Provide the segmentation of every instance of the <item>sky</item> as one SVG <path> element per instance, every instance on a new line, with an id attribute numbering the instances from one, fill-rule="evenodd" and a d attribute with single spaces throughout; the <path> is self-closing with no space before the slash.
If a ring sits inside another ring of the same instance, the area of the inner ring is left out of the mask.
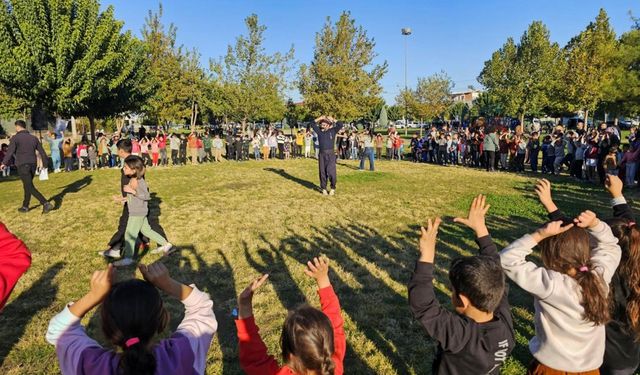
<path id="1" fill-rule="evenodd" d="M 640 18 L 640 0 L 611 0 L 607 1 L 585 0 L 518 0 L 504 1 L 492 0 L 408 1 L 356 0 L 348 1 L 326 0 L 307 1 L 245 0 L 162 0 L 165 24 L 174 23 L 177 27 L 177 41 L 188 48 L 197 48 L 201 54 L 203 66 L 207 68 L 210 57 L 216 59 L 225 54 L 228 44 L 234 44 L 237 36 L 246 33 L 244 18 L 253 13 L 258 15 L 260 23 L 266 26 L 265 45 L 267 52 L 286 52 L 293 45 L 295 49 L 295 58 L 298 63 L 308 63 L 312 60 L 316 33 L 321 29 L 328 17 L 335 21 L 343 11 L 348 11 L 376 42 L 377 63 L 388 62 L 388 71 L 382 81 L 383 96 L 388 104 L 394 103 L 396 95 L 404 85 L 405 47 L 403 38 L 407 38 L 407 80 L 410 87 L 421 78 L 444 70 L 455 83 L 454 91 L 466 90 L 469 85 L 479 87 L 476 79 L 486 60 L 510 37 L 518 40 L 531 22 L 538 20 L 544 22 L 550 30 L 551 40 L 563 46 L 595 19 L 601 7 L 609 14 L 611 24 L 618 35 L 629 30 L 632 24 L 628 11 Z M 102 6 L 114 5 L 116 18 L 125 22 L 124 28 L 139 36 L 149 10 L 158 8 L 158 0 L 102 0 Z M 407 37 L 401 36 L 402 27 L 412 28 L 412 34 Z M 295 100 L 300 100 L 297 91 L 289 94 Z"/>

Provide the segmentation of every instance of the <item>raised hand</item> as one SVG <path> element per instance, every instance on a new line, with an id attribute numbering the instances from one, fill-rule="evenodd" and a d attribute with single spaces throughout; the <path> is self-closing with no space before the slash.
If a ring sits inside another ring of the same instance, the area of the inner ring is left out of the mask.
<path id="1" fill-rule="evenodd" d="M 317 124 L 319 124 L 319 122 L 327 118 L 325 117 L 327 116 L 323 115 L 321 116 L 320 116 L 313 121 Z"/>
<path id="2" fill-rule="evenodd" d="M 419 260 L 421 262 L 434 263 L 435 255 L 435 248 L 437 235 L 439 227 L 441 223 L 441 219 L 437 216 L 434 220 L 428 219 L 427 224 L 427 229 L 423 225 L 421 228 L 421 237 L 419 242 L 420 252 L 421 254 Z"/>
<path id="3" fill-rule="evenodd" d="M 318 285 L 318 288 L 321 289 L 327 287 L 331 285 L 328 275 L 329 267 L 329 263 L 328 259 L 321 257 L 316 257 L 311 261 L 307 261 L 307 267 L 304 271 L 306 275 L 315 279 Z"/>
<path id="4" fill-rule="evenodd" d="M 563 221 L 553 221 L 540 228 L 535 232 L 531 235 L 534 239 L 538 243 L 547 238 L 552 237 L 565 232 L 572 228 L 575 224 L 569 224 L 562 227 Z"/>
<path id="5" fill-rule="evenodd" d="M 252 299 L 255 291 L 256 291 L 265 283 L 269 276 L 268 274 L 265 274 L 251 282 L 240 294 L 238 297 L 238 317 L 241 319 L 247 318 L 253 316 L 252 305 Z"/>
<path id="6" fill-rule="evenodd" d="M 609 174 L 606 178 L 605 183 L 605 188 L 612 196 L 614 198 L 622 197 L 623 183 L 621 179 L 618 176 Z"/>
<path id="7" fill-rule="evenodd" d="M 139 264 L 138 267 L 144 279 L 158 288 L 164 291 L 172 281 L 173 281 L 166 266 L 162 263 L 159 260 L 149 265 Z"/>
<path id="8" fill-rule="evenodd" d="M 536 184 L 535 191 L 538 196 L 541 203 L 549 213 L 556 211 L 558 209 L 554 202 L 553 202 L 551 190 L 551 183 L 546 179 L 539 179 Z"/>
<path id="9" fill-rule="evenodd" d="M 592 229 L 596 227 L 600 222 L 595 213 L 588 210 L 583 212 L 575 219 L 574 218 L 574 223 L 579 227 L 587 229 Z"/>
<path id="10" fill-rule="evenodd" d="M 486 204 L 486 197 L 481 194 L 473 199 L 467 218 L 458 217 L 454 218 L 454 222 L 465 225 L 474 230 L 477 238 L 483 237 L 489 234 L 485 221 L 485 216 L 491 206 Z"/>
<path id="11" fill-rule="evenodd" d="M 95 271 L 92 276 L 90 283 L 90 294 L 94 297 L 96 301 L 101 302 L 106 296 L 109 292 L 111 288 L 114 273 L 115 269 L 110 263 L 107 268 L 108 269 Z"/>

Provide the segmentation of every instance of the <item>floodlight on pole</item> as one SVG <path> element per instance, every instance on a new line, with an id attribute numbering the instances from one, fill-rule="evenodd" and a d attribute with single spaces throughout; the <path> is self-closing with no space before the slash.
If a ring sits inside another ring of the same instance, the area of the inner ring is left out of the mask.
<path id="1" fill-rule="evenodd" d="M 405 89 L 404 95 L 405 95 L 404 102 L 405 100 L 405 111 L 404 115 L 405 119 L 405 135 L 409 134 L 408 133 L 408 106 L 407 95 L 408 91 L 407 78 L 407 70 L 408 50 L 407 37 L 412 34 L 411 28 L 402 28 L 401 31 L 402 35 L 405 36 L 405 67 L 404 71 Z"/>

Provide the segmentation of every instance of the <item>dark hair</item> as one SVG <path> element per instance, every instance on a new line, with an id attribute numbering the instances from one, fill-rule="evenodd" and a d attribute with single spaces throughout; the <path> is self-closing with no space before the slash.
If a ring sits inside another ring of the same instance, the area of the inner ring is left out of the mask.
<path id="1" fill-rule="evenodd" d="M 479 255 L 481 256 L 462 257 L 453 260 L 449 272 L 449 277 L 455 294 L 461 294 L 467 297 L 473 306 L 482 311 L 488 313 L 493 313 L 497 308 L 503 296 L 505 288 L 505 277 L 499 261 L 492 257 Z"/>
<path id="2" fill-rule="evenodd" d="M 634 336 L 636 341 L 640 341 L 640 232 L 635 223 L 629 220 L 620 218 L 606 220 L 614 235 L 618 240 L 622 255 L 620 264 L 616 272 L 622 284 L 628 288 L 629 294 L 627 298 L 625 312 L 628 320 L 628 324 Z M 614 285 L 612 283 L 611 298 L 615 295 Z M 613 303 L 611 307 L 616 307 Z"/>
<path id="3" fill-rule="evenodd" d="M 101 311 L 102 330 L 106 339 L 123 350 L 119 365 L 122 375 L 153 375 L 156 370 L 156 359 L 150 348 L 151 341 L 155 335 L 165 330 L 169 320 L 169 316 L 158 291 L 154 286 L 145 281 L 133 279 L 114 284 L 102 304 Z M 126 341 L 133 338 L 139 339 L 139 343 L 127 347 Z"/>
<path id="4" fill-rule="evenodd" d="M 130 154 L 132 151 L 132 143 L 130 139 L 120 139 L 116 144 L 118 150 L 121 150 L 125 152 Z"/>
<path id="5" fill-rule="evenodd" d="M 539 243 L 543 263 L 548 269 L 572 276 L 581 287 L 581 304 L 584 309 L 584 319 L 597 324 L 605 324 L 610 318 L 608 294 L 608 288 L 601 274 L 595 270 L 591 260 L 591 251 L 588 231 L 578 227 L 573 227 L 567 231 L 552 237 L 547 238 Z M 579 270 L 583 266 L 589 269 L 585 272 Z"/>
<path id="6" fill-rule="evenodd" d="M 145 174 L 145 167 L 143 159 L 140 157 L 135 155 L 131 155 L 127 157 L 126 157 L 124 161 L 125 165 L 126 165 L 130 168 L 136 172 L 135 178 L 143 178 Z"/>
<path id="7" fill-rule="evenodd" d="M 14 126 L 18 126 L 23 128 L 26 129 L 27 127 L 26 122 L 23 120 L 16 120 L 14 124 Z"/>
<path id="8" fill-rule="evenodd" d="M 308 305 L 304 304 L 290 312 L 283 326 L 281 337 L 281 344 L 283 361 L 289 365 L 295 373 L 302 374 L 314 369 L 318 375 L 334 375 L 335 365 L 332 358 L 334 350 L 334 340 L 332 324 L 328 317 L 321 311 Z"/>

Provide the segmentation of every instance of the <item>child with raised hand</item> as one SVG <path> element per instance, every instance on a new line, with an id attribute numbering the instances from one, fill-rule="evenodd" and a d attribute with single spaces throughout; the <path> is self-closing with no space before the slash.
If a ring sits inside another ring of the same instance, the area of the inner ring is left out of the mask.
<path id="1" fill-rule="evenodd" d="M 527 374 L 599 374 L 605 347 L 605 325 L 610 317 L 608 294 L 608 286 L 620 260 L 620 248 L 608 225 L 598 219 L 592 211 L 584 211 L 571 223 L 564 225 L 562 220 L 554 221 L 514 242 L 500 253 L 502 267 L 509 278 L 534 297 L 535 317 L 535 336 L 529 341 L 529 348 L 534 358 Z M 539 266 L 525 259 L 538 244 L 544 266 Z M 593 238 L 595 247 L 590 246 Z"/>
<path id="2" fill-rule="evenodd" d="M 304 304 L 289 312 L 281 333 L 282 360 L 285 366 L 280 366 L 275 358 L 267 354 L 267 349 L 261 338 L 253 316 L 252 298 L 255 291 L 259 289 L 268 278 L 266 274 L 252 282 L 238 297 L 239 315 L 236 321 L 240 351 L 240 364 L 245 373 L 265 375 L 275 374 L 322 375 L 343 375 L 343 364 L 346 348 L 346 341 L 339 302 L 328 277 L 329 265 L 325 258 L 316 258 L 308 262 L 305 272 L 308 276 L 315 279 L 319 288 L 318 292 L 322 311 Z"/>
<path id="3" fill-rule="evenodd" d="M 610 285 L 611 305 L 611 319 L 605 327 L 606 335 L 606 342 L 603 362 L 599 372 L 604 375 L 633 375 L 640 364 L 640 271 L 640 231 L 637 227 L 633 213 L 622 194 L 623 188 L 623 182 L 616 176 L 610 175 L 606 177 L 605 186 L 612 197 L 611 203 L 613 211 L 613 218 L 604 220 L 611 228 L 613 234 L 617 239 L 622 252 L 620 264 L 612 278 Z M 551 191 L 551 184 L 545 180 L 540 180 L 536 189 L 542 203 L 548 211 L 551 219 L 556 220 L 565 218 L 564 214 L 559 210 L 553 201 Z"/>
<path id="4" fill-rule="evenodd" d="M 213 304 L 209 296 L 193 286 L 188 286 L 172 279 L 166 267 L 159 261 L 148 266 L 140 264 L 139 269 L 145 280 L 133 279 L 112 284 L 115 277 L 115 268 L 109 265 L 107 269 L 94 272 L 91 279 L 90 290 L 84 297 L 68 305 L 50 321 L 46 337 L 47 341 L 55 346 L 60 368 L 62 374 L 98 374 L 133 375 L 176 374 L 204 374 L 208 350 L 217 328 L 217 322 L 212 308 Z M 169 315 L 164 306 L 158 289 L 181 301 L 185 307 L 184 317 L 173 335 L 156 343 L 155 337 L 164 331 L 169 321 Z M 104 348 L 87 334 L 81 323 L 82 317 L 100 304 L 101 328 L 104 336 L 117 349 L 111 350 Z"/>
<path id="5" fill-rule="evenodd" d="M 442 307 L 436 298 L 433 285 L 434 261 L 437 232 L 441 222 L 440 218 L 428 222 L 427 228 L 421 227 L 420 256 L 409 284 L 409 303 L 414 316 L 426 330 L 429 335 L 438 341 L 438 349 L 433 366 L 433 374 L 499 374 L 502 365 L 515 346 L 513 322 L 507 297 L 505 278 L 501 268 L 497 250 L 485 224 L 485 216 L 489 208 L 483 195 L 480 195 L 473 200 L 467 218 L 455 218 L 455 222 L 465 225 L 474 230 L 479 248 L 479 255 L 453 259 L 448 275 L 452 285 L 452 301 L 455 308 L 455 313 Z"/>

